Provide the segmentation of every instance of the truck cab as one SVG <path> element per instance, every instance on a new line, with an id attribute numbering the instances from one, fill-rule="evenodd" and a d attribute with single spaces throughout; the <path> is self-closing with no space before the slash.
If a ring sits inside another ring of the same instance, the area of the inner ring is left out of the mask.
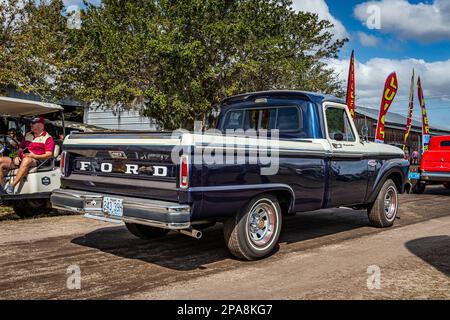
<path id="1" fill-rule="evenodd" d="M 360 138 L 346 105 L 338 98 L 321 94 L 298 91 L 266 91 L 239 95 L 222 100 L 217 127 L 213 130 L 205 131 L 93 133 L 69 135 L 64 142 L 61 188 L 53 192 L 51 200 L 54 208 L 84 213 L 87 217 L 115 223 L 125 223 L 129 231 L 140 238 L 148 239 L 164 235 L 171 230 L 199 238 L 203 227 L 219 222 L 224 224 L 224 237 L 230 252 L 236 257 L 247 260 L 259 259 L 271 253 L 278 242 L 284 215 L 342 206 L 367 210 L 370 224 L 376 227 L 388 227 L 393 225 L 398 211 L 398 194 L 403 192 L 409 165 L 400 148 L 364 141 Z"/>

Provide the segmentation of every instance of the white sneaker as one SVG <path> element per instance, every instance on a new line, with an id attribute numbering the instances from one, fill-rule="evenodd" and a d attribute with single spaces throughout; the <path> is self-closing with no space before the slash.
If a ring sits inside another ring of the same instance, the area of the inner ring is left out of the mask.
<path id="1" fill-rule="evenodd" d="M 8 194 L 14 194 L 14 190 L 12 186 L 10 185 L 9 185 L 5 188 L 5 192 Z"/>

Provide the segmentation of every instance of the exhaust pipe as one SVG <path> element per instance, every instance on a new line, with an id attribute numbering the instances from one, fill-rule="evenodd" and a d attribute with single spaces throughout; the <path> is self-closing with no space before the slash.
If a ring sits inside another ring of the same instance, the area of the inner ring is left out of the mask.
<path id="1" fill-rule="evenodd" d="M 192 237 L 196 239 L 200 239 L 202 237 L 202 233 L 201 231 L 190 228 L 188 229 L 183 229 L 175 230 L 178 232 L 185 235 Z"/>

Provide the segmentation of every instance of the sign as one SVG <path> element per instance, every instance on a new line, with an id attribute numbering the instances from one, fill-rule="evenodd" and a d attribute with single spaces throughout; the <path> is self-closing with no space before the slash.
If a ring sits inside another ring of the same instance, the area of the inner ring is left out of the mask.
<path id="1" fill-rule="evenodd" d="M 354 49 L 352 52 L 350 63 L 348 80 L 347 95 L 347 105 L 351 114 L 353 119 L 355 118 L 355 72 L 354 53 Z"/>
<path id="2" fill-rule="evenodd" d="M 422 148 L 422 152 L 429 150 L 430 136 L 430 132 L 428 120 L 426 110 L 425 102 L 420 78 L 419 76 L 417 85 L 418 87 L 418 97 L 419 101 L 422 111 L 422 142 L 423 146 Z"/>
<path id="3" fill-rule="evenodd" d="M 404 138 L 403 147 L 403 151 L 407 150 L 406 149 L 406 145 L 411 129 L 412 118 L 413 114 L 414 96 L 414 85 L 415 75 L 414 70 L 413 68 L 413 73 L 412 75 L 410 91 L 409 108 L 406 126 L 406 130 Z"/>
<path id="4" fill-rule="evenodd" d="M 380 110 L 377 127 L 375 138 L 375 142 L 380 143 L 384 143 L 385 139 L 385 118 L 389 108 L 391 105 L 395 97 L 398 90 L 398 82 L 396 72 L 392 72 L 388 77 L 385 83 L 382 100 L 381 103 Z"/>

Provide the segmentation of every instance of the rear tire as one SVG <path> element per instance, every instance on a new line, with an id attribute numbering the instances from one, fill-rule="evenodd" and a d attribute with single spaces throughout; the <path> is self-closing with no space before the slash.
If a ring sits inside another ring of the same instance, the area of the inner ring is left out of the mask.
<path id="1" fill-rule="evenodd" d="M 375 201 L 368 209 L 368 217 L 371 225 L 378 228 L 384 228 L 389 227 L 393 225 L 397 215 L 398 211 L 398 191 L 396 186 L 394 182 L 389 178 L 383 185 Z"/>
<path id="2" fill-rule="evenodd" d="M 269 194 L 264 194 L 255 198 L 245 207 L 233 217 L 228 219 L 224 225 L 224 238 L 229 250 L 235 257 L 246 260 L 255 260 L 260 259 L 270 254 L 275 248 L 278 242 L 280 234 L 282 222 L 282 210 L 276 197 Z"/>
<path id="3" fill-rule="evenodd" d="M 22 200 L 14 204 L 13 205 L 13 209 L 16 215 L 22 218 L 29 218 L 41 215 L 47 213 L 45 212 L 52 210 L 48 206 L 48 200 L 36 199 L 28 200 Z"/>
<path id="4" fill-rule="evenodd" d="M 424 183 L 417 182 L 414 186 L 413 189 L 413 193 L 418 194 L 423 194 L 425 192 L 426 188 L 426 184 Z"/>
<path id="5" fill-rule="evenodd" d="M 129 223 L 125 223 L 126 226 L 129 232 L 133 234 L 135 236 L 141 239 L 147 240 L 162 237 L 166 235 L 170 231 L 167 229 L 165 229 L 148 226 L 144 225 Z"/>

